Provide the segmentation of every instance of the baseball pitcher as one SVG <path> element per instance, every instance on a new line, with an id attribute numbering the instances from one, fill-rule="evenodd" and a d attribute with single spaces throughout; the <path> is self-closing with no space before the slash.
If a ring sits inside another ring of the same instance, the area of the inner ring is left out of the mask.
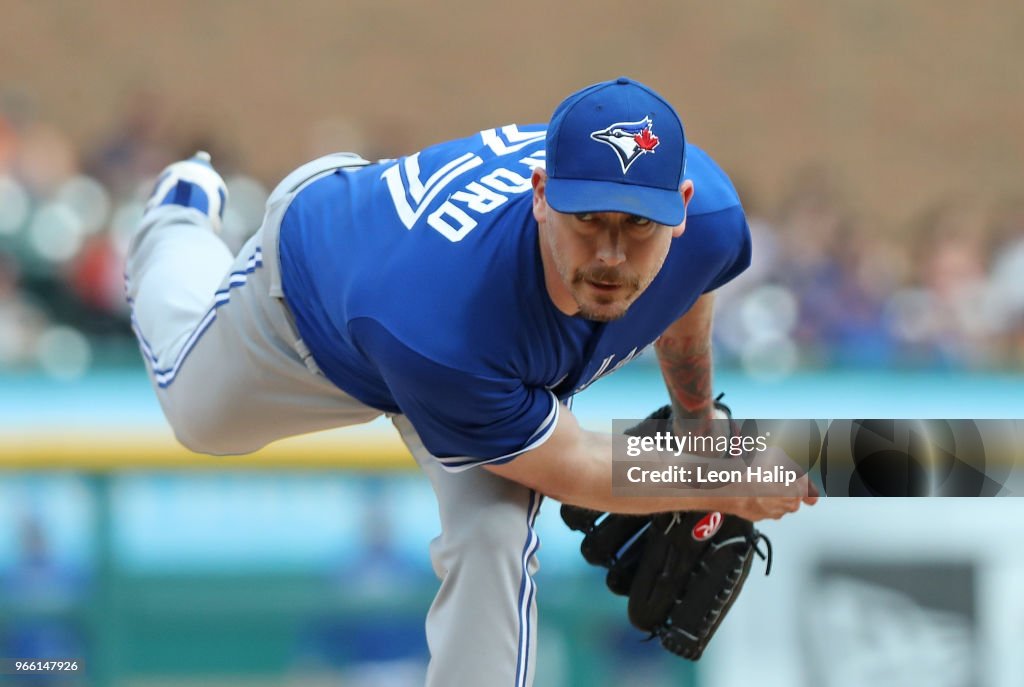
<path id="1" fill-rule="evenodd" d="M 591 513 L 635 514 L 649 525 L 653 514 L 721 511 L 751 521 L 779 517 L 815 500 L 804 479 L 783 495 L 766 498 L 613 497 L 610 435 L 583 430 L 565 404 L 572 396 L 655 345 L 676 418 L 712 417 L 710 340 L 714 291 L 748 267 L 752 242 L 733 184 L 706 152 L 686 143 L 682 121 L 669 103 L 645 85 L 624 77 L 584 88 L 560 104 L 547 125 L 502 126 L 394 160 L 370 162 L 352 154 L 331 154 L 294 170 L 272 191 L 262 226 L 235 257 L 217 235 L 227 198 L 223 182 L 204 153 L 170 166 L 158 180 L 127 259 L 126 278 L 133 323 L 158 399 L 179 441 L 191 450 L 213 454 L 245 454 L 286 436 L 370 421 L 383 414 L 390 418 L 436 492 L 442 528 L 429 553 L 441 585 L 425 623 L 431 658 L 426 682 L 433 687 L 530 686 L 535 666 L 537 537 L 533 525 L 544 495 Z M 653 563 L 630 569 L 626 586 L 649 585 Z M 745 556 L 758 544 L 751 528 L 736 528 Z M 568 515 L 571 526 L 591 532 L 598 519 Z M 650 539 L 645 550 L 664 550 L 663 542 Z M 679 591 L 659 596 L 674 603 Z"/>

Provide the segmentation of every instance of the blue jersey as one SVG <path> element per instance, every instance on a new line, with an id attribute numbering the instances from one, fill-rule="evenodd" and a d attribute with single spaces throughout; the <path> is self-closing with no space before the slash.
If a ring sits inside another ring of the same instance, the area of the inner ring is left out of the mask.
<path id="1" fill-rule="evenodd" d="M 705 152 L 688 145 L 687 175 L 696 184 L 683 235 L 673 240 L 662 270 L 621 319 L 602 324 L 563 314 L 552 303 L 545 286 L 530 184 L 532 169 L 544 164 L 544 125 L 512 125 L 435 146 L 405 158 L 337 172 L 313 182 L 295 196 L 281 223 L 280 248 L 283 290 L 299 332 L 325 376 L 350 396 L 382 411 L 406 414 L 426 446 L 449 469 L 505 461 L 546 441 L 557 422 L 559 403 L 637 356 L 703 295 L 732 279 L 750 264 L 750 234 L 740 202 L 728 177 Z"/>

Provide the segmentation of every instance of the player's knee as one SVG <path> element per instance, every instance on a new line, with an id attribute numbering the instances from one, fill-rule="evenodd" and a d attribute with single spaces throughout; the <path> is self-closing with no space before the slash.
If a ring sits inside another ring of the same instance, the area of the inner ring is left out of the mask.
<path id="1" fill-rule="evenodd" d="M 257 450 L 262 445 L 254 444 L 251 437 L 240 436 L 214 412 L 203 412 L 207 409 L 193 407 L 184 411 L 168 412 L 168 418 L 176 438 L 184 447 L 193 452 L 214 455 L 234 455 L 247 453 Z"/>
<path id="2" fill-rule="evenodd" d="M 215 435 L 211 435 L 192 433 L 188 433 L 176 430 L 175 435 L 180 444 L 190 451 L 198 453 L 217 456 L 230 455 L 245 452 L 243 451 L 233 450 L 230 446 Z"/>
<path id="3" fill-rule="evenodd" d="M 474 513 L 473 517 L 449 525 L 445 533 L 460 556 L 464 558 L 473 558 L 481 555 L 487 560 L 497 562 L 506 560 L 515 565 L 520 565 L 528 539 L 537 536 L 532 533 L 529 513 L 521 505 L 504 501 L 497 501 L 480 508 Z"/>

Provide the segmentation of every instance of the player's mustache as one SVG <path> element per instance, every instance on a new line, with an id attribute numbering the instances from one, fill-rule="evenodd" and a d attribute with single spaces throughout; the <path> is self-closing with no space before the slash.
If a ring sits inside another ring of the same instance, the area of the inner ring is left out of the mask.
<path id="1" fill-rule="evenodd" d="M 633 288 L 638 288 L 640 280 L 638 276 L 634 275 L 628 274 L 619 269 L 611 267 L 596 267 L 583 270 L 578 270 L 573 281 L 575 285 L 587 281 L 610 285 L 625 286 Z"/>

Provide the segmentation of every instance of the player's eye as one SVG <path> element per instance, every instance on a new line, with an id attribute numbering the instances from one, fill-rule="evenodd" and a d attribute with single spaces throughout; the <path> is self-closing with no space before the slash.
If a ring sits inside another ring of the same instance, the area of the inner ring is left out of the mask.
<path id="1" fill-rule="evenodd" d="M 628 222 L 632 225 L 638 227 L 646 227 L 654 225 L 651 220 L 647 218 L 636 215 L 629 215 Z"/>
<path id="2" fill-rule="evenodd" d="M 574 216 L 577 221 L 584 222 L 588 222 L 593 221 L 594 217 L 593 213 L 574 213 Z"/>

